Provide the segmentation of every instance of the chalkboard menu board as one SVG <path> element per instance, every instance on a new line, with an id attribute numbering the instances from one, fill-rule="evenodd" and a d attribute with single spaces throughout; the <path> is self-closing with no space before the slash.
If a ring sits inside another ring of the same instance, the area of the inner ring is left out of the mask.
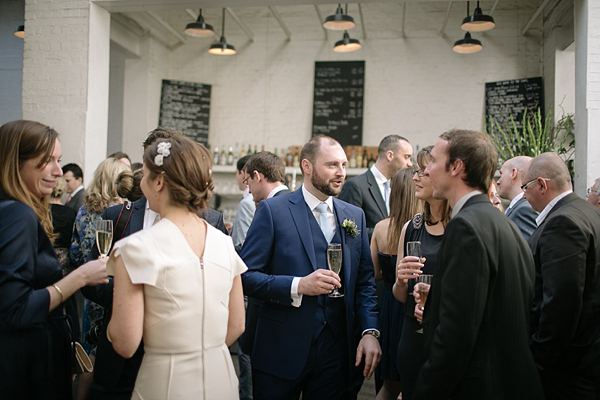
<path id="1" fill-rule="evenodd" d="M 162 80 L 162 87 L 159 126 L 174 129 L 182 133 L 192 139 L 207 146 L 208 142 L 210 105 L 211 85 L 190 82 L 171 80 Z"/>
<path id="2" fill-rule="evenodd" d="M 502 126 L 508 126 L 510 123 L 511 114 L 516 123 L 520 128 L 523 115 L 523 111 L 527 108 L 528 112 L 536 112 L 539 108 L 544 111 L 543 83 L 541 77 L 486 83 L 486 119 L 490 124 L 490 119 L 496 121 Z"/>
<path id="3" fill-rule="evenodd" d="M 365 61 L 342 61 L 340 62 L 315 62 L 314 98 L 313 113 L 312 136 L 321 135 L 327 135 L 339 141 L 342 146 L 355 145 L 362 145 L 363 106 L 364 92 L 364 77 Z"/>

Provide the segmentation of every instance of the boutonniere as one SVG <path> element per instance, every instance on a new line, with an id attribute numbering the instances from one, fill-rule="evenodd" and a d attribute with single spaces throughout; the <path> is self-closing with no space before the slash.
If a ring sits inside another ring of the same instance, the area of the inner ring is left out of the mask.
<path id="1" fill-rule="evenodd" d="M 354 220 L 350 219 L 344 219 L 343 223 L 342 221 L 342 226 L 346 232 L 346 234 L 353 238 L 354 238 L 361 233 L 357 226 Z"/>

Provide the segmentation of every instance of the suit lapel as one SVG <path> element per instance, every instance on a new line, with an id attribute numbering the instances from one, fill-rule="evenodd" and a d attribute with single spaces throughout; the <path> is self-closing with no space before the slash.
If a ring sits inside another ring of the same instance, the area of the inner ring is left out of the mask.
<path id="1" fill-rule="evenodd" d="M 336 216 L 338 224 L 336 228 L 341 230 L 340 232 L 342 247 L 343 265 L 342 263 L 344 282 L 344 286 L 349 288 L 349 284 L 351 273 L 351 256 L 347 244 L 347 236 L 345 231 L 342 225 L 344 219 L 353 219 L 346 212 L 346 207 L 343 202 L 333 197 L 333 202 Z"/>
<path id="2" fill-rule="evenodd" d="M 384 218 L 387 218 L 388 215 L 386 205 L 378 185 L 372 172 L 368 169 L 366 176 L 367 182 L 369 186 L 369 192 L 372 198 L 376 204 Z"/>
<path id="3" fill-rule="evenodd" d="M 311 231 L 308 218 L 307 217 L 307 209 L 309 214 L 312 214 L 303 198 L 302 189 L 300 188 L 291 195 L 289 197 L 290 204 L 289 205 L 289 209 L 296 227 L 299 236 L 313 268 L 315 271 L 317 268 L 316 259 Z M 290 249 L 290 251 L 294 251 L 294 249 Z"/>
<path id="4" fill-rule="evenodd" d="M 143 197 L 134 203 L 134 207 L 128 227 L 129 233 L 134 233 L 143 229 L 144 218 L 145 212 L 146 203 L 146 199 L 147 198 Z"/>
<path id="5" fill-rule="evenodd" d="M 524 201 L 526 201 L 524 197 L 523 197 L 517 201 L 513 206 L 513 207 L 508 208 L 506 214 L 505 214 L 507 217 L 511 215 L 522 203 Z"/>

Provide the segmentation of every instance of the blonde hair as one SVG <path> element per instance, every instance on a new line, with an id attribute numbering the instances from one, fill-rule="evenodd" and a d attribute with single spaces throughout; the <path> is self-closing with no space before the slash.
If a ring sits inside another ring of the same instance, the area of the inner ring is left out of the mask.
<path id="1" fill-rule="evenodd" d="M 21 168 L 24 162 L 42 156 L 37 168 L 43 168 L 49 161 L 59 135 L 55 130 L 43 124 L 34 121 L 22 120 L 17 120 L 6 123 L 0 127 L 0 188 L 6 196 L 27 205 L 32 208 L 38 220 L 46 233 L 52 241 L 53 235 L 52 221 L 49 210 L 49 196 L 38 198 L 30 192 L 21 176 Z"/>
<path id="2" fill-rule="evenodd" d="M 61 198 L 66 191 L 67 189 L 67 185 L 66 181 L 63 177 L 59 177 L 56 181 L 51 194 L 51 198 L 53 199 L 57 199 Z"/>
<path id="3" fill-rule="evenodd" d="M 117 192 L 117 187 L 116 183 L 118 175 L 129 168 L 125 163 L 117 159 L 112 158 L 108 158 L 101 162 L 95 171 L 94 176 L 90 184 L 85 190 L 84 199 L 84 203 L 88 212 L 97 213 L 101 213 L 111 204 L 120 203 L 121 199 Z"/>

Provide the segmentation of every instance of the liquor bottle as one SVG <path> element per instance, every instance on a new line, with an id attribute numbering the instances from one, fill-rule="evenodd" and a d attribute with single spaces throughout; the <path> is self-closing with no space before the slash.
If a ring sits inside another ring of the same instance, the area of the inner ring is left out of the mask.
<path id="1" fill-rule="evenodd" d="M 213 157 L 213 165 L 219 165 L 219 151 L 218 147 L 216 147 L 214 148 Z"/>
<path id="2" fill-rule="evenodd" d="M 364 149 L 362 160 L 362 166 L 363 168 L 367 168 L 368 164 L 368 158 L 367 149 L 365 146 Z"/>
<path id="3" fill-rule="evenodd" d="M 373 154 L 371 154 L 368 161 L 368 168 L 371 168 L 376 162 L 376 160 Z"/>
<path id="4" fill-rule="evenodd" d="M 362 153 L 360 149 L 360 147 L 357 152 L 356 159 L 356 167 L 362 167 L 363 158 Z"/>
<path id="5" fill-rule="evenodd" d="M 261 152 L 264 152 L 265 151 L 265 147 L 264 143 L 261 147 Z"/>
<path id="6" fill-rule="evenodd" d="M 277 148 L 275 146 L 274 151 L 274 155 L 278 157 L 279 157 L 278 154 Z"/>
<path id="7" fill-rule="evenodd" d="M 240 157 L 240 152 L 239 143 L 236 142 L 235 147 L 235 149 L 233 155 L 233 163 L 231 164 L 236 164 Z"/>
<path id="8" fill-rule="evenodd" d="M 285 150 L 285 148 L 281 148 L 281 155 L 280 157 L 283 163 L 283 164 L 287 166 L 287 158 Z"/>
<path id="9" fill-rule="evenodd" d="M 243 158 L 246 154 L 246 150 L 244 149 L 244 145 L 242 142 L 239 158 Z"/>
<path id="10" fill-rule="evenodd" d="M 251 144 L 249 144 L 248 149 L 246 155 L 251 155 L 252 153 L 252 149 Z"/>
<path id="11" fill-rule="evenodd" d="M 254 154 L 257 154 L 258 153 L 257 146 L 256 144 L 254 147 Z"/>
<path id="12" fill-rule="evenodd" d="M 227 154 L 225 150 L 225 146 L 223 146 L 220 153 L 219 161 L 219 165 L 226 165 L 227 163 Z"/>
<path id="13" fill-rule="evenodd" d="M 232 146 L 229 146 L 229 150 L 227 156 L 227 165 L 233 165 L 234 161 L 234 157 L 233 148 Z"/>
<path id="14" fill-rule="evenodd" d="M 297 152 L 294 152 L 293 157 L 292 166 L 298 168 L 300 166 L 299 157 L 299 151 L 295 151 Z"/>
<path id="15" fill-rule="evenodd" d="M 291 147 L 288 147 L 288 150 L 286 156 L 286 165 L 288 166 L 292 166 L 293 158 L 292 159 Z"/>
<path id="16" fill-rule="evenodd" d="M 356 158 L 354 148 L 352 148 L 351 154 L 350 158 L 349 163 L 350 168 L 356 168 Z"/>

